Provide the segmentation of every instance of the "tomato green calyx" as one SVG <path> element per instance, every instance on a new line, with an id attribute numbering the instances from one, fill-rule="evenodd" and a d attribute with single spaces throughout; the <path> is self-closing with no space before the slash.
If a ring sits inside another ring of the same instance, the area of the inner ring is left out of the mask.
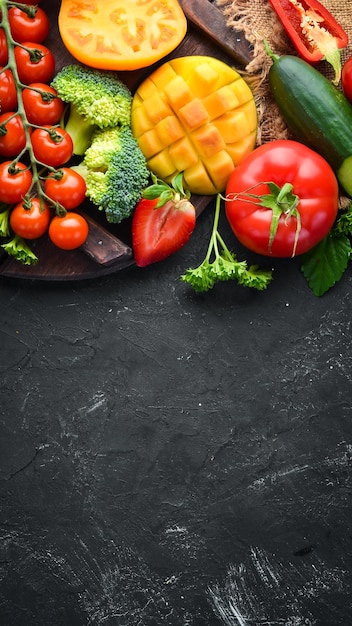
<path id="1" fill-rule="evenodd" d="M 28 168 L 22 168 L 18 167 L 18 163 L 17 158 L 15 161 L 14 159 L 8 167 L 8 171 L 10 175 L 14 175 L 15 176 L 23 171 L 23 169 L 30 169 Z"/>
<path id="2" fill-rule="evenodd" d="M 29 56 L 30 62 L 35 64 L 40 62 L 42 59 L 44 55 L 43 51 L 37 48 L 30 48 L 18 43 L 17 46 L 18 46 L 27 51 Z"/>
<path id="3" fill-rule="evenodd" d="M 270 251 L 278 229 L 280 218 L 284 216 L 286 224 L 291 218 L 295 218 L 297 223 L 293 248 L 292 257 L 296 256 L 295 255 L 299 236 L 301 228 L 301 217 L 298 208 L 300 199 L 298 195 L 293 192 L 293 185 L 286 182 L 281 188 L 275 183 L 270 181 L 265 183 L 259 183 L 268 185 L 270 193 L 258 195 L 249 192 L 257 186 L 236 194 L 232 194 L 231 196 L 227 196 L 227 200 L 240 200 L 253 202 L 254 200 L 261 208 L 271 209 L 272 215 L 269 236 L 268 250 Z"/>
<path id="4" fill-rule="evenodd" d="M 36 16 L 38 9 L 37 5 L 33 4 L 34 5 L 28 5 L 21 3 L 17 3 L 16 1 L 13 5 L 14 6 L 20 9 L 30 18 L 34 18 Z M 12 7 L 12 2 L 8 4 Z"/>
<path id="5" fill-rule="evenodd" d="M 64 175 L 64 173 L 62 169 L 58 169 L 58 170 L 53 169 L 50 174 L 51 178 L 53 178 L 58 181 L 62 179 Z"/>
<path id="6" fill-rule="evenodd" d="M 32 206 L 32 199 L 28 195 L 24 197 L 23 204 L 23 208 L 26 210 L 31 210 Z"/>
<path id="7" fill-rule="evenodd" d="M 63 140 L 63 136 L 58 133 L 55 128 L 49 128 L 47 129 L 46 129 L 49 135 L 51 140 L 56 144 L 58 144 L 62 142 Z"/>
<path id="8" fill-rule="evenodd" d="M 149 200 L 153 200 L 158 199 L 155 209 L 165 206 L 168 202 L 172 202 L 174 207 L 182 210 L 188 207 L 185 205 L 191 205 L 190 199 L 191 195 L 189 191 L 184 189 L 183 182 L 183 173 L 181 172 L 173 178 L 170 185 L 152 173 L 151 174 L 152 184 L 143 191 L 143 197 Z"/>

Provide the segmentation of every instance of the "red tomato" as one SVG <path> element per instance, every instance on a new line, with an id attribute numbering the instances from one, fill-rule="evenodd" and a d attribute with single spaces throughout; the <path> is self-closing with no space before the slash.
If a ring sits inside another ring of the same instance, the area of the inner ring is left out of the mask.
<path id="1" fill-rule="evenodd" d="M 66 210 L 70 210 L 79 206 L 85 200 L 86 194 L 86 184 L 84 178 L 76 171 L 70 168 L 63 167 L 57 172 L 49 174 L 45 181 L 44 190 L 48 197 L 62 205 Z"/>
<path id="2" fill-rule="evenodd" d="M 343 66 L 342 70 L 341 79 L 341 83 L 344 94 L 349 101 L 352 102 L 352 56 L 346 60 Z"/>
<path id="3" fill-rule="evenodd" d="M 25 109 L 28 122 L 40 126 L 57 124 L 60 120 L 63 114 L 65 106 L 62 100 L 58 97 L 55 89 L 44 83 L 36 82 L 31 84 L 23 90 L 22 94 L 23 100 L 23 104 Z"/>
<path id="4" fill-rule="evenodd" d="M 32 17 L 25 11 L 17 7 L 13 7 L 8 9 L 8 16 L 12 37 L 18 44 L 27 41 L 41 43 L 45 40 L 49 33 L 50 26 L 49 19 L 44 10 L 39 7 L 36 8 L 35 15 Z"/>
<path id="5" fill-rule="evenodd" d="M 68 162 L 73 153 L 73 142 L 70 135 L 65 130 L 60 127 L 54 127 L 48 125 L 41 128 L 36 128 L 31 135 L 31 140 L 34 154 L 36 159 L 43 164 L 53 167 L 58 167 Z"/>
<path id="6" fill-rule="evenodd" d="M 15 46 L 14 51 L 18 74 L 21 82 L 27 85 L 34 82 L 38 82 L 49 83 L 53 77 L 55 72 L 55 61 L 53 53 L 43 44 L 25 41 L 19 46 Z"/>
<path id="7" fill-rule="evenodd" d="M 171 255 L 187 243 L 195 227 L 196 219 L 194 206 L 187 200 L 181 200 L 178 206 L 173 200 L 156 209 L 158 198 L 152 200 L 143 198 L 138 203 L 133 214 L 132 227 L 132 245 L 136 264 L 141 267 L 160 261 Z"/>
<path id="8" fill-rule="evenodd" d="M 6 161 L 1 163 L 0 164 L 0 201 L 9 204 L 15 204 L 21 201 L 28 191 L 32 182 L 32 173 L 25 164 L 18 162 L 14 165 L 11 161 Z"/>
<path id="9" fill-rule="evenodd" d="M 0 28 L 0 66 L 4 66 L 7 64 L 8 60 L 8 50 L 6 36 L 4 31 L 3 28 Z"/>
<path id="10" fill-rule="evenodd" d="M 241 243 L 254 252 L 275 257 L 287 257 L 303 253 L 312 248 L 328 234 L 337 216 L 339 193 L 337 179 L 330 165 L 318 154 L 299 142 L 288 140 L 278 140 L 266 143 L 257 148 L 239 164 L 229 178 L 226 193 L 226 214 L 232 230 Z M 287 196 L 276 202 L 277 226 L 275 231 L 274 212 L 270 204 L 273 200 L 270 194 L 269 206 L 261 204 L 271 192 L 268 183 L 274 183 L 279 191 L 287 183 L 292 184 L 292 194 L 296 195 L 296 211 L 292 207 L 293 196 Z"/>
<path id="11" fill-rule="evenodd" d="M 6 157 L 16 156 L 26 147 L 26 136 L 24 127 L 20 116 L 14 112 L 7 112 L 0 115 L 0 155 Z"/>
<path id="12" fill-rule="evenodd" d="M 10 215 L 10 225 L 14 233 L 26 239 L 35 239 L 40 237 L 47 231 L 51 217 L 50 210 L 44 201 L 43 206 L 37 196 L 31 199 L 28 207 L 26 201 L 23 201 L 17 204 L 13 209 Z"/>
<path id="13" fill-rule="evenodd" d="M 2 113 L 4 112 L 17 110 L 17 93 L 16 86 L 12 72 L 10 69 L 4 69 L 0 66 L 0 110 Z"/>
<path id="14" fill-rule="evenodd" d="M 41 0 L 21 0 L 21 4 L 30 5 L 35 5 L 40 4 Z"/>
<path id="15" fill-rule="evenodd" d="M 87 238 L 89 229 L 88 224 L 84 217 L 77 213 L 70 211 L 64 217 L 56 216 L 51 220 L 49 227 L 49 237 L 53 244 L 58 247 L 65 250 L 73 250 L 83 245 Z"/>

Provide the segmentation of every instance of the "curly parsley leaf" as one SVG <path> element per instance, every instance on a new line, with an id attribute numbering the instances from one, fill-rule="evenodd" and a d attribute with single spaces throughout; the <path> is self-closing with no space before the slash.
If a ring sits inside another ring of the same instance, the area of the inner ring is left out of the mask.
<path id="1" fill-rule="evenodd" d="M 203 261 L 197 268 L 190 268 L 181 276 L 181 280 L 191 285 L 196 292 L 202 292 L 209 291 L 216 283 L 229 280 L 235 280 L 241 285 L 259 290 L 265 290 L 272 279 L 272 271 L 260 270 L 257 266 L 253 265 L 248 268 L 247 261 L 238 261 L 234 253 L 229 250 L 218 229 L 221 201 L 221 197 L 219 194 L 217 197 L 212 231 L 207 252 Z"/>

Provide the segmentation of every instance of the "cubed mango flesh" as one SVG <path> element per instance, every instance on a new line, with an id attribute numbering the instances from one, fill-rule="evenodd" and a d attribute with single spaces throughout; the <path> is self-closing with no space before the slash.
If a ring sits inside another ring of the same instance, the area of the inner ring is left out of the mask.
<path id="1" fill-rule="evenodd" d="M 171 59 L 155 70 L 137 89 L 132 102 L 132 131 L 146 157 L 150 170 L 160 178 L 169 182 L 176 174 L 183 172 L 185 188 L 196 194 L 210 195 L 225 191 L 228 178 L 236 165 L 255 147 L 257 135 L 257 111 L 252 91 L 242 76 L 227 64 L 213 57 L 196 55 Z"/>

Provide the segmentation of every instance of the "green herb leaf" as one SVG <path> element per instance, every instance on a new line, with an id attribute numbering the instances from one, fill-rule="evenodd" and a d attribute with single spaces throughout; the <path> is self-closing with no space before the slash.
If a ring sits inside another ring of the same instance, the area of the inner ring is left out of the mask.
<path id="1" fill-rule="evenodd" d="M 15 235 L 11 240 L 1 245 L 2 248 L 11 256 L 25 265 L 33 265 L 38 262 L 38 258 L 35 254 L 30 248 L 24 239 L 19 236 Z"/>
<path id="2" fill-rule="evenodd" d="M 221 197 L 218 193 L 216 201 L 215 211 L 212 231 L 206 255 L 202 263 L 197 268 L 190 268 L 180 277 L 182 281 L 191 285 L 196 292 L 205 292 L 211 290 L 216 283 L 231 280 L 236 280 L 240 285 L 261 290 L 265 290 L 272 279 L 272 272 L 260 269 L 253 265 L 248 268 L 247 261 L 239 261 L 234 253 L 230 251 L 226 243 L 219 232 L 218 227 L 221 203 Z"/>
<path id="3" fill-rule="evenodd" d="M 316 246 L 302 256 L 302 261 L 301 269 L 311 289 L 316 296 L 321 296 L 329 290 L 335 283 L 339 281 L 346 269 L 352 252 L 351 244 L 349 238 L 344 235 L 337 235 L 332 232 L 326 237 Z"/>
<path id="4" fill-rule="evenodd" d="M 143 193 L 143 197 L 150 200 L 155 199 L 161 196 L 161 194 L 168 190 L 168 186 L 164 184 L 153 184 L 144 189 Z"/>

